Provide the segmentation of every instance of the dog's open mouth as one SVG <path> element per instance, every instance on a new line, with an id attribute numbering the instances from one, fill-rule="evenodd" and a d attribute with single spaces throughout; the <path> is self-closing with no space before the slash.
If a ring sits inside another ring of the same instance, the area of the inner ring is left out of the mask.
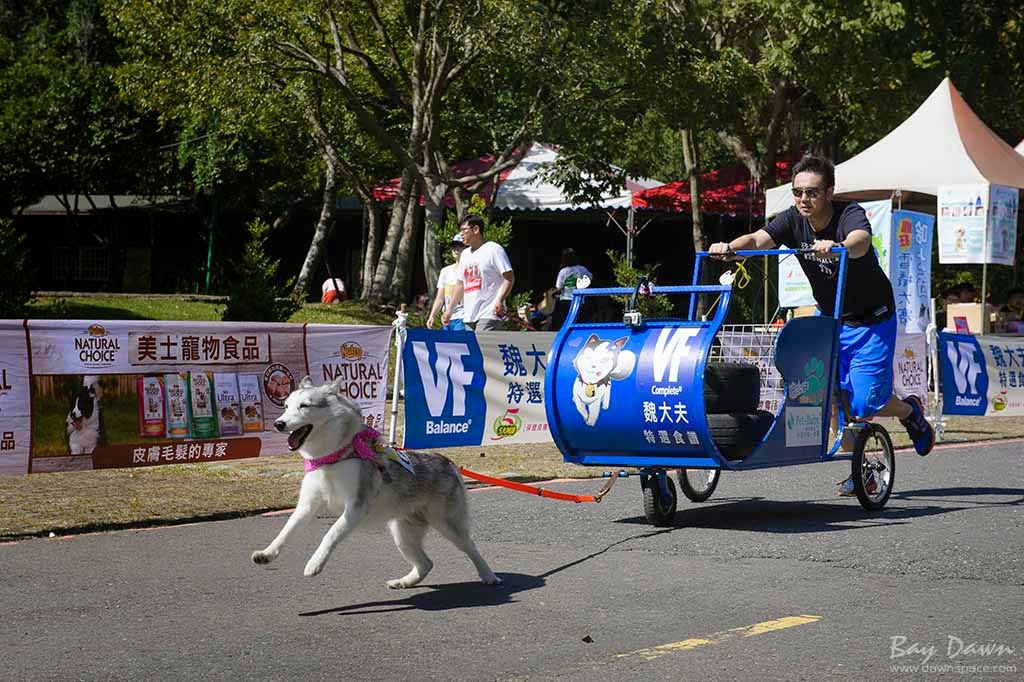
<path id="1" fill-rule="evenodd" d="M 290 432 L 287 440 L 288 444 L 289 450 L 294 451 L 300 447 L 313 429 L 313 425 L 307 424 L 294 431 Z"/>
<path id="2" fill-rule="evenodd" d="M 72 417 L 72 425 L 75 430 L 81 430 L 83 427 L 83 418 L 79 417 Z"/>

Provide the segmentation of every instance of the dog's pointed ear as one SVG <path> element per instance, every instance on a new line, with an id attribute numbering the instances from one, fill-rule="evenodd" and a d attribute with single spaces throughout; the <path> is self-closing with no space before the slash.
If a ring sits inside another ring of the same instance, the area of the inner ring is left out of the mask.
<path id="1" fill-rule="evenodd" d="M 313 387 L 313 382 L 310 376 L 306 375 L 301 381 L 298 388 L 304 389 Z"/>
<path id="2" fill-rule="evenodd" d="M 586 347 L 590 347 L 599 345 L 601 343 L 601 339 L 595 334 L 591 334 L 591 335 L 588 339 L 584 345 Z"/>

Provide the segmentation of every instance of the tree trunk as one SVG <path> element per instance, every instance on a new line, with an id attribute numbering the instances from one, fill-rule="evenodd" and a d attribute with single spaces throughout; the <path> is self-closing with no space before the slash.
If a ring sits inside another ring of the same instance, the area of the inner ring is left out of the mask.
<path id="1" fill-rule="evenodd" d="M 397 304 L 408 302 L 409 296 L 409 288 L 413 266 L 413 254 L 416 241 L 417 212 L 419 192 L 413 192 L 408 201 L 405 216 L 394 272 L 388 294 L 389 300 Z"/>
<path id="2" fill-rule="evenodd" d="M 360 276 L 359 296 L 364 299 L 368 297 L 380 252 L 380 245 L 382 229 L 382 218 L 379 206 L 373 202 L 364 203 L 367 222 L 365 248 Z"/>
<path id="3" fill-rule="evenodd" d="M 706 240 L 703 217 L 702 206 L 701 183 L 698 142 L 692 129 L 683 129 L 681 133 L 684 162 L 684 171 L 689 180 L 691 204 L 692 233 L 695 252 L 706 250 Z M 700 280 L 697 284 L 702 284 L 708 280 L 707 268 L 709 263 L 706 258 L 700 270 Z M 698 295 L 696 311 L 698 316 L 703 315 L 706 307 L 706 300 Z"/>
<path id="4" fill-rule="evenodd" d="M 312 240 L 306 256 L 292 290 L 292 295 L 304 299 L 307 293 L 309 280 L 316 274 L 324 254 L 325 243 L 332 227 L 337 197 L 337 178 L 336 165 L 333 154 L 325 151 L 323 155 L 325 164 L 324 183 L 320 213 Z"/>
<path id="5" fill-rule="evenodd" d="M 443 258 L 442 251 L 445 245 L 439 244 L 436 236 L 444 225 L 445 209 L 443 201 L 444 189 L 443 185 L 439 187 L 429 187 L 424 190 L 425 199 L 423 261 L 428 293 L 430 293 L 439 276 L 440 271 L 443 266 Z"/>
<path id="6" fill-rule="evenodd" d="M 413 175 L 413 171 L 407 168 L 402 173 L 399 192 L 394 202 L 388 228 L 368 293 L 364 293 L 364 299 L 376 302 L 384 300 L 388 294 L 396 263 L 410 197 L 416 184 Z"/>

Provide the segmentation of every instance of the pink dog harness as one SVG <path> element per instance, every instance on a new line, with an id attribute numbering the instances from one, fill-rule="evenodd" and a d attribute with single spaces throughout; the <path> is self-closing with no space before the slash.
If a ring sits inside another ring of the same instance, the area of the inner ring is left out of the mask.
<path id="1" fill-rule="evenodd" d="M 382 434 L 370 428 L 366 428 L 355 435 L 351 443 L 347 446 L 331 454 L 318 458 L 305 460 L 304 464 L 305 472 L 311 472 L 321 467 L 347 459 L 357 458 L 366 460 L 374 464 L 378 470 L 384 470 L 384 465 L 379 462 L 371 443 Z"/>

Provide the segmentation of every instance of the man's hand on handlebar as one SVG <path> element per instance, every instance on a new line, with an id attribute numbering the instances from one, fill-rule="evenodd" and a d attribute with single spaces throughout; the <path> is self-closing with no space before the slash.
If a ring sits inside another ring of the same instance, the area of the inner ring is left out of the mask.
<path id="1" fill-rule="evenodd" d="M 729 243 L 723 242 L 719 242 L 711 245 L 708 250 L 710 257 L 719 260 L 733 261 L 742 259 L 740 257 L 735 255 L 730 247 Z"/>
<path id="2" fill-rule="evenodd" d="M 830 240 L 815 240 L 810 248 L 818 258 L 831 260 L 839 258 L 839 254 L 831 251 L 834 247 L 842 245 Z"/>

